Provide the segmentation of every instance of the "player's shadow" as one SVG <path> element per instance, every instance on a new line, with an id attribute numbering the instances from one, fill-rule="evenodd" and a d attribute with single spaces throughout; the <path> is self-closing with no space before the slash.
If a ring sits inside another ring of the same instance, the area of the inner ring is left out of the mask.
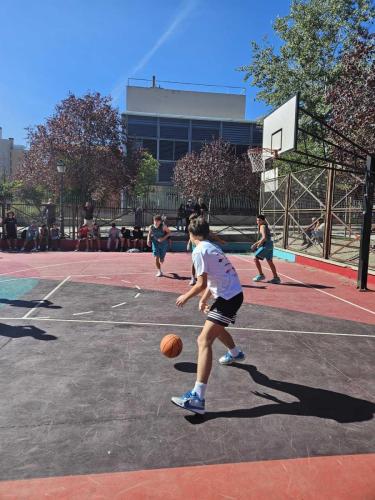
<path id="1" fill-rule="evenodd" d="M 190 277 L 182 276 L 181 276 L 177 273 L 167 273 L 170 275 L 164 274 L 164 277 L 169 279 L 182 280 L 184 281 L 192 279 Z"/>
<path id="2" fill-rule="evenodd" d="M 266 286 L 258 285 L 251 285 L 241 284 L 242 288 L 246 288 L 259 289 L 267 289 L 267 287 Z"/>
<path id="3" fill-rule="evenodd" d="M 332 289 L 336 287 L 318 284 L 297 283 L 293 282 L 282 282 L 277 285 L 279 286 L 284 286 L 297 287 L 306 288 L 325 289 Z"/>
<path id="4" fill-rule="evenodd" d="M 54 306 L 52 301 L 46 300 L 34 300 L 26 301 L 28 300 L 10 299 L 0 298 L 0 303 L 6 304 L 14 307 L 33 308 L 37 306 L 39 307 L 37 308 L 59 309 L 61 308 L 61 306 L 55 305 Z"/>
<path id="5" fill-rule="evenodd" d="M 43 330 L 37 327 L 29 325 L 12 326 L 6 324 L 0 323 L 0 336 L 6 337 L 14 339 L 25 337 L 31 337 L 37 340 L 41 340 L 45 341 L 56 340 L 58 337 L 48 334 Z"/>
<path id="6" fill-rule="evenodd" d="M 255 407 L 215 412 L 208 412 L 203 416 L 190 416 L 184 417 L 193 424 L 198 424 L 217 418 L 256 418 L 274 414 L 309 416 L 333 420 L 339 423 L 347 423 L 371 420 L 375 411 L 375 403 L 336 392 L 289 382 L 271 379 L 259 371 L 255 366 L 244 364 L 235 363 L 229 367 L 225 369 L 235 368 L 243 370 L 248 373 L 253 381 L 257 384 L 270 389 L 288 394 L 294 397 L 299 401 L 287 402 L 274 395 L 267 392 L 251 391 L 254 395 L 274 403 Z M 195 363 L 191 363 L 190 370 L 185 369 L 180 371 L 192 371 L 197 368 Z"/>

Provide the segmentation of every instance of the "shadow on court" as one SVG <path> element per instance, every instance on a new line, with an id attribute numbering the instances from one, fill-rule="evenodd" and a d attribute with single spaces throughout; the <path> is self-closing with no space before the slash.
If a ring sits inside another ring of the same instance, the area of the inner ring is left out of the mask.
<path id="1" fill-rule="evenodd" d="M 243 370 L 249 374 L 251 378 L 256 384 L 294 396 L 298 401 L 290 403 L 266 392 L 250 391 L 258 397 L 275 403 L 248 409 L 239 409 L 216 412 L 208 412 L 203 416 L 187 416 L 185 417 L 191 424 L 200 424 L 206 421 L 218 418 L 255 418 L 273 414 L 308 416 L 334 420 L 339 423 L 346 423 L 367 421 L 372 419 L 375 412 L 375 403 L 332 391 L 278 380 L 272 380 L 252 365 L 235 363 L 230 366 Z M 180 371 L 191 373 L 196 371 L 196 363 L 176 363 L 175 368 Z"/>
<path id="2" fill-rule="evenodd" d="M 13 326 L 0 323 L 0 336 L 7 337 L 15 339 L 25 337 L 31 337 L 37 340 L 41 340 L 45 341 L 56 340 L 58 337 L 48 334 L 43 330 L 37 327 L 33 326 Z"/>
<path id="3" fill-rule="evenodd" d="M 282 282 L 277 285 L 279 286 L 284 286 L 295 287 L 306 288 L 325 289 L 333 289 L 336 287 L 326 285 L 316 284 L 304 283 L 286 282 Z"/>
<path id="4" fill-rule="evenodd" d="M 29 300 L 31 301 L 14 299 L 14 300 L 10 299 L 0 298 L 0 303 L 8 305 L 15 307 L 29 308 L 33 308 L 38 305 L 39 308 L 57 309 L 61 309 L 61 306 L 55 305 L 54 306 L 52 301 L 46 300 Z"/>

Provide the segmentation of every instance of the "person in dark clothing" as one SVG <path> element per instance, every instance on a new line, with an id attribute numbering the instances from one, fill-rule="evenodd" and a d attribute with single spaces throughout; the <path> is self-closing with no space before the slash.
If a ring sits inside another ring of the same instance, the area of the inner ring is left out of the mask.
<path id="1" fill-rule="evenodd" d="M 49 230 L 56 221 L 56 207 L 51 198 L 50 198 L 46 204 L 44 204 L 43 217 L 45 217 L 46 222 L 47 224 Z"/>
<path id="2" fill-rule="evenodd" d="M 17 220 L 13 211 L 7 212 L 7 216 L 4 220 L 5 236 L 7 240 L 9 250 L 16 250 L 17 248 Z"/>
<path id="3" fill-rule="evenodd" d="M 88 226 L 89 230 L 92 228 L 93 224 L 93 219 L 94 209 L 93 205 L 89 202 L 86 202 L 84 206 L 83 205 L 84 219 L 84 224 L 86 224 Z"/>
<path id="4" fill-rule="evenodd" d="M 192 214 L 196 213 L 195 210 L 195 205 L 192 200 L 193 199 L 189 199 L 185 207 L 185 218 L 186 222 L 185 229 L 185 233 L 189 232 L 188 231 L 188 227 L 190 223 L 190 218 Z"/>
<path id="5" fill-rule="evenodd" d="M 184 229 L 184 220 L 186 217 L 186 213 L 184 204 L 180 204 L 180 207 L 178 208 L 176 222 L 176 227 L 177 231 L 183 231 Z"/>
<path id="6" fill-rule="evenodd" d="M 126 246 L 126 250 L 130 249 L 130 243 L 131 235 L 130 230 L 123 226 L 120 231 L 120 251 L 124 251 L 124 247 Z"/>
<path id="7" fill-rule="evenodd" d="M 134 226 L 133 231 L 133 244 L 134 248 L 139 248 L 141 252 L 144 248 L 144 240 L 143 238 L 144 234 L 140 227 L 138 226 Z"/>
<path id="8" fill-rule="evenodd" d="M 40 231 L 39 242 L 39 249 L 42 251 L 48 250 L 49 234 L 49 232 L 46 224 L 43 224 L 41 227 Z"/>
<path id="9" fill-rule="evenodd" d="M 197 203 L 194 206 L 194 210 L 199 216 L 204 217 L 208 211 L 208 208 L 206 204 L 204 203 L 203 198 L 199 198 Z"/>

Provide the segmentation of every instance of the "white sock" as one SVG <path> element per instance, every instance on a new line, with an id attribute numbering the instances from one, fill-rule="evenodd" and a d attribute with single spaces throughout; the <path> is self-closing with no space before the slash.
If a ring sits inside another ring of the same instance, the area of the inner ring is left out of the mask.
<path id="1" fill-rule="evenodd" d="M 199 399 L 205 399 L 205 394 L 207 386 L 208 385 L 197 381 L 196 382 L 193 391 L 194 392 L 198 395 Z"/>
<path id="2" fill-rule="evenodd" d="M 229 351 L 231 355 L 233 358 L 237 357 L 240 352 L 240 350 L 236 345 L 233 349 L 229 349 Z"/>

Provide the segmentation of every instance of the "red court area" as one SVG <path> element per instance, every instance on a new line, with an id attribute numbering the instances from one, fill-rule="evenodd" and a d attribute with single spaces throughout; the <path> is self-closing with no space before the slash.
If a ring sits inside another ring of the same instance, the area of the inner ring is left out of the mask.
<path id="1" fill-rule="evenodd" d="M 92 253 L 43 253 L 27 255 L 5 254 L 0 261 L 0 280 L 15 280 L 19 278 L 33 278 L 62 281 L 68 277 L 71 282 L 117 286 L 125 288 L 138 287 L 147 290 L 180 293 L 184 293 L 190 276 L 191 258 L 190 254 L 176 253 L 167 255 L 163 271 L 166 277 L 156 278 L 152 254 Z M 292 263 L 277 261 L 277 268 L 282 281 L 282 285 L 273 285 L 263 282 L 253 284 L 252 279 L 257 272 L 251 257 L 233 254 L 230 257 L 240 277 L 244 290 L 245 302 L 256 305 L 264 305 L 292 311 L 371 324 L 375 324 L 375 287 L 371 285 L 368 292 L 358 292 L 353 280 L 333 273 Z M 272 278 L 265 263 L 266 276 Z"/>

